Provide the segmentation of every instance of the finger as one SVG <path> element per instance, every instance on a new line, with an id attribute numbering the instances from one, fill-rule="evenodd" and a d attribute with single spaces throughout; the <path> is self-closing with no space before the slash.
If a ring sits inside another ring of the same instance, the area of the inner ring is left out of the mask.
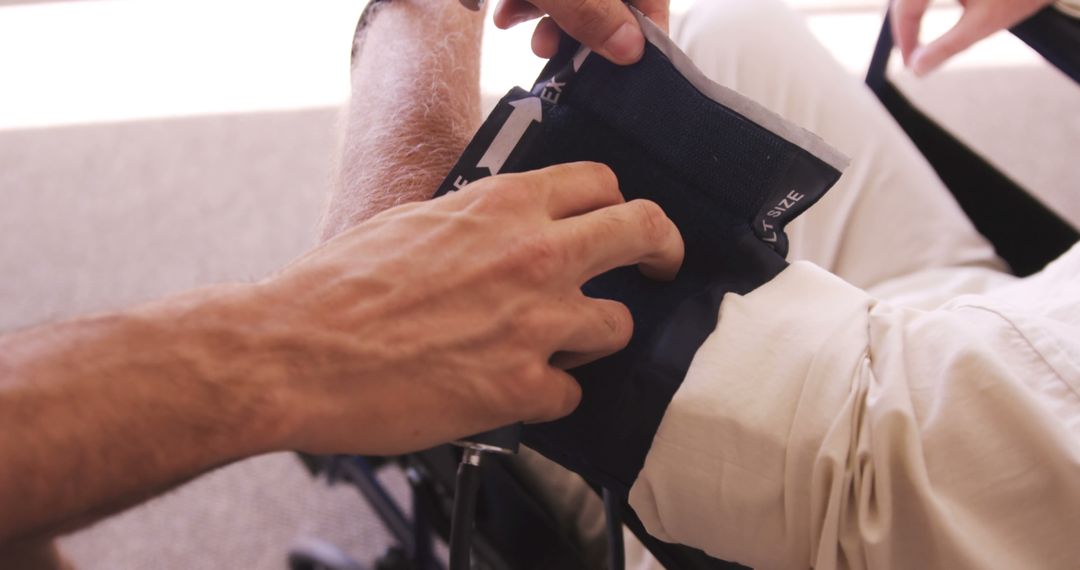
<path id="1" fill-rule="evenodd" d="M 617 178 L 611 169 L 603 164 L 591 162 L 579 162 L 557 165 L 524 174 L 531 186 L 530 191 L 543 193 L 547 200 L 547 210 L 552 219 L 557 220 L 578 215 L 605 207 L 623 203 L 624 199 L 619 189 Z"/>
<path id="2" fill-rule="evenodd" d="M 574 307 L 577 322 L 552 359 L 552 365 L 567 370 L 583 365 L 621 350 L 628 344 L 633 332 L 633 321 L 630 313 L 626 306 L 619 302 L 603 299 L 593 299 L 582 296 L 581 302 Z"/>
<path id="3" fill-rule="evenodd" d="M 923 76 L 937 68 L 949 58 L 966 49 L 976 42 L 996 31 L 995 26 L 991 25 L 976 12 L 972 10 L 966 10 L 956 25 L 940 37 L 924 47 L 919 48 L 912 54 L 911 69 L 918 76 Z"/>
<path id="4" fill-rule="evenodd" d="M 526 0 L 500 0 L 495 10 L 493 19 L 496 26 L 501 29 L 507 29 L 523 22 L 541 17 L 544 15 L 543 11 L 531 3 Z"/>
<path id="5" fill-rule="evenodd" d="M 670 13 L 669 0 L 632 0 L 631 4 L 662 29 L 666 32 L 670 32 L 669 27 Z"/>
<path id="6" fill-rule="evenodd" d="M 579 405 L 581 398 L 581 387 L 574 378 L 564 371 L 556 368 L 549 368 L 546 374 L 542 379 L 541 393 L 536 400 L 538 409 L 529 417 L 522 418 L 522 421 L 533 423 L 552 421 L 563 417 L 571 413 Z"/>
<path id="7" fill-rule="evenodd" d="M 644 51 L 644 38 L 637 20 L 620 0 L 576 0 L 570 3 L 563 0 L 534 0 L 535 5 L 547 13 L 570 35 L 604 57 L 617 64 L 628 64 L 637 62 Z"/>
<path id="8" fill-rule="evenodd" d="M 532 36 L 531 45 L 534 54 L 542 58 L 549 59 L 555 56 L 558 50 L 561 31 L 556 23 L 550 17 L 544 17 L 537 25 Z"/>
<path id="9" fill-rule="evenodd" d="M 639 265 L 642 273 L 654 279 L 669 280 L 675 277 L 683 260 L 684 248 L 682 239 L 674 224 L 655 203 L 647 200 L 635 200 L 627 203 L 608 207 L 563 221 L 560 227 L 560 238 L 568 240 L 567 249 L 575 260 L 579 260 L 583 268 L 580 277 L 581 283 L 617 267 Z"/>
<path id="10" fill-rule="evenodd" d="M 892 5 L 891 22 L 894 37 L 897 45 L 900 50 L 905 66 L 911 66 L 911 54 L 918 46 L 921 23 L 928 6 L 929 0 L 894 0 Z"/>

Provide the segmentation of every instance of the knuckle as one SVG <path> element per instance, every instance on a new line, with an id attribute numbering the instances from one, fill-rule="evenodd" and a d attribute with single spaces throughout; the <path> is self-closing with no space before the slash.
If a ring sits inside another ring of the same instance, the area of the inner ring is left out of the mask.
<path id="1" fill-rule="evenodd" d="M 604 323 L 610 333 L 612 342 L 615 345 L 620 349 L 626 346 L 629 342 L 632 336 L 634 327 L 632 316 L 628 308 L 624 305 L 620 303 L 611 303 L 608 309 L 603 312 Z"/>
<path id="2" fill-rule="evenodd" d="M 649 243 L 656 243 L 665 239 L 670 231 L 671 223 L 662 209 L 656 203 L 649 200 L 640 199 L 631 202 L 635 223 L 642 232 Z"/>
<path id="3" fill-rule="evenodd" d="M 486 180 L 476 183 L 471 189 L 470 197 L 472 198 L 472 205 L 480 209 L 485 210 L 497 209 L 504 206 L 508 193 L 505 186 L 498 184 L 493 180 Z"/>
<path id="4" fill-rule="evenodd" d="M 540 397 L 544 392 L 548 378 L 547 365 L 537 361 L 530 361 L 517 367 L 512 378 L 504 384 L 508 392 L 508 398 L 517 409 L 533 407 L 545 398 Z"/>
<path id="5" fill-rule="evenodd" d="M 521 245 L 514 264 L 516 269 L 523 278 L 532 283 L 543 283 L 549 281 L 560 274 L 566 266 L 566 252 L 550 238 L 545 236 L 537 236 Z"/>
<path id="6" fill-rule="evenodd" d="M 611 9 L 613 2 L 609 0 L 569 0 L 565 5 L 565 11 L 562 17 L 566 25 L 574 28 L 579 35 L 590 35 L 598 38 L 608 30 L 603 28 L 610 27 Z"/>
<path id="7" fill-rule="evenodd" d="M 605 164 L 596 162 L 584 163 L 589 175 L 593 177 L 596 181 L 595 187 L 603 192 L 617 194 L 619 193 L 619 181 L 616 174 L 610 167 Z"/>
<path id="8" fill-rule="evenodd" d="M 515 320 L 515 330 L 523 350 L 528 351 L 532 350 L 537 346 L 545 345 L 553 327 L 553 317 L 544 307 L 535 305 L 531 307 L 519 310 Z"/>
<path id="9" fill-rule="evenodd" d="M 611 180 L 614 180 L 614 172 L 609 166 L 601 162 L 591 161 L 585 161 L 576 163 L 576 166 L 600 178 L 606 177 L 610 177 Z"/>
<path id="10" fill-rule="evenodd" d="M 539 361 L 535 361 L 523 368 L 522 373 L 520 386 L 525 391 L 525 399 L 530 399 L 538 394 L 543 392 L 548 377 L 547 364 Z"/>
<path id="11" fill-rule="evenodd" d="M 480 181 L 483 185 L 475 194 L 475 205 L 483 211 L 491 212 L 516 211 L 528 194 L 525 181 L 514 174 L 490 178 Z"/>

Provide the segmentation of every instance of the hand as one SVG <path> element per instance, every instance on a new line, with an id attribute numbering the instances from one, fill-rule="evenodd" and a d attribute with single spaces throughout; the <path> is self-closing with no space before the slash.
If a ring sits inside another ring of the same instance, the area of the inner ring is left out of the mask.
<path id="1" fill-rule="evenodd" d="M 602 164 L 578 163 L 481 180 L 452 195 L 391 209 L 334 238 L 267 281 L 259 306 L 273 313 L 267 328 L 275 335 L 270 358 L 287 358 L 287 366 L 278 372 L 285 387 L 280 397 L 296 427 L 282 447 L 320 453 L 394 454 L 419 449 L 512 423 L 553 420 L 574 410 L 580 398 L 580 387 L 564 369 L 619 351 L 629 340 L 633 326 L 629 312 L 621 303 L 584 297 L 579 288 L 587 279 L 619 266 L 638 264 L 649 277 L 672 279 L 682 263 L 683 243 L 674 225 L 652 201 L 623 202 L 614 173 Z"/>
<path id="2" fill-rule="evenodd" d="M 644 37 L 636 20 L 624 3 L 620 0 L 501 0 L 494 13 L 495 24 L 503 29 L 549 14 L 539 22 L 534 32 L 532 43 L 533 51 L 540 57 L 549 58 L 555 55 L 558 47 L 560 28 L 593 50 L 614 63 L 629 64 L 637 62 L 644 52 Z M 632 0 L 630 3 L 666 31 L 669 21 L 669 0 Z"/>
<path id="3" fill-rule="evenodd" d="M 961 0 L 964 10 L 963 15 L 956 25 L 939 38 L 925 46 L 919 46 L 919 33 L 921 22 L 930 0 L 892 0 L 892 23 L 893 33 L 906 65 L 918 76 L 922 76 L 935 69 L 948 59 L 998 30 L 1009 28 L 1027 18 L 1054 1 L 1052 0 Z"/>

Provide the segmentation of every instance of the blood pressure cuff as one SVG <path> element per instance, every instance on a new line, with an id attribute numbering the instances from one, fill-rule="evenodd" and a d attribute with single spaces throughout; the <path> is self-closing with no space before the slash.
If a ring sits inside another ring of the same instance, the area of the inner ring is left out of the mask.
<path id="1" fill-rule="evenodd" d="M 621 352 L 571 371 L 582 387 L 582 403 L 570 416 L 554 422 L 524 427 L 523 442 L 590 481 L 626 497 L 641 468 L 667 406 L 680 385 L 698 348 L 715 327 L 722 298 L 727 293 L 744 294 L 767 282 L 786 267 L 787 240 L 783 227 L 819 199 L 836 181 L 847 160 L 814 135 L 788 123 L 753 102 L 708 80 L 659 28 L 639 14 L 648 41 L 642 61 L 629 67 L 617 66 L 573 43 L 564 42 L 557 56 L 548 63 L 531 92 L 515 88 L 492 111 L 436 194 L 464 189 L 468 183 L 490 175 L 531 170 L 572 161 L 596 161 L 612 167 L 627 200 L 645 198 L 657 202 L 680 230 L 685 244 L 685 261 L 674 282 L 656 282 L 643 277 L 634 266 L 614 270 L 585 283 L 583 290 L 588 296 L 618 300 L 629 307 L 636 327 L 628 346 Z"/>

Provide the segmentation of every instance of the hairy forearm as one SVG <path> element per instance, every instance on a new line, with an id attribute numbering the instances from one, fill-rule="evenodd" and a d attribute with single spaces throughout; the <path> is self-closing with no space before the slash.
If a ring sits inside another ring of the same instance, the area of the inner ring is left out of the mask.
<path id="1" fill-rule="evenodd" d="M 402 203 L 428 199 L 459 156 L 479 122 L 479 62 L 483 15 L 466 10 L 456 3 L 443 0 L 393 0 L 380 7 L 358 37 L 352 73 L 352 96 L 347 113 L 339 180 L 323 227 L 326 239 L 386 209 Z"/>
<path id="2" fill-rule="evenodd" d="M 0 338 L 0 492 L 0 543 L 32 535 L 56 533 L 125 507 L 216 466 L 272 448 L 287 425 L 280 416 L 271 371 L 260 367 L 267 349 L 249 329 L 259 326 L 249 285 L 206 288 L 126 311 L 35 328 Z"/>
<path id="3" fill-rule="evenodd" d="M 318 337 L 319 331 L 305 333 L 257 306 L 258 287 L 240 285 L 203 289 L 131 310 L 32 329 L 0 338 L 0 493 L 0 544 L 66 531 L 127 507 L 215 467 L 246 456 L 288 446 L 286 435 L 296 424 L 283 416 L 281 388 L 303 367 L 295 353 L 300 336 Z M 445 0 L 392 0 L 372 20 L 359 45 L 353 71 L 353 95 L 348 112 L 341 172 L 324 231 L 327 238 L 392 206 L 428 198 L 462 150 L 479 119 L 479 55 L 482 17 Z"/>

